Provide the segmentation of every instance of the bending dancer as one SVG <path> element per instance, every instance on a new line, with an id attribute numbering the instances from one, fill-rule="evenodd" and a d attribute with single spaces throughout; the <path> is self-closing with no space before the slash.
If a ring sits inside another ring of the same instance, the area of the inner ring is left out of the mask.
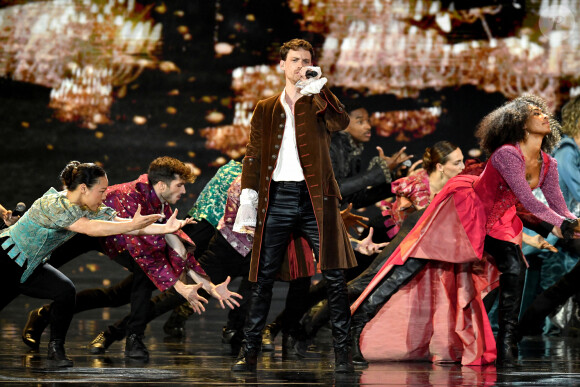
<path id="1" fill-rule="evenodd" d="M 244 341 L 232 371 L 255 371 L 262 338 L 261 334 L 270 308 L 274 280 L 283 263 L 291 233 L 305 237 L 318 258 L 323 276 L 328 283 L 327 292 L 331 309 L 335 354 L 335 372 L 353 372 L 348 335 L 350 319 L 343 269 L 357 265 L 339 210 L 340 192 L 332 170 L 329 154 L 330 132 L 344 130 L 350 121 L 341 103 L 324 85 L 327 78 L 320 78 L 320 68 L 312 68 L 313 47 L 305 40 L 295 39 L 282 45 L 280 67 L 285 73 L 285 89 L 278 95 L 259 102 L 252 117 L 250 139 L 243 162 L 241 204 L 236 219 L 236 226 L 256 227 L 249 278 L 255 282 L 244 329 Z M 289 254 L 292 268 L 308 265 L 293 254 Z M 300 242 L 290 241 L 294 248 L 306 248 Z M 315 71 L 316 77 L 307 79 L 306 71 Z"/>
<path id="2" fill-rule="evenodd" d="M 126 333 L 125 357 L 148 360 L 149 353 L 143 341 L 143 335 L 153 307 L 150 301 L 153 290 L 157 288 L 162 291 L 169 289 L 182 304 L 186 299 L 197 313 L 205 310 L 202 303 L 208 301 L 197 293 L 200 286 L 220 302 L 223 308 L 225 303 L 232 308 L 238 303 L 233 297 L 240 296 L 226 289 L 229 280 L 218 285 L 213 284 L 192 254 L 184 244 L 193 245 L 187 235 L 180 230 L 176 235 L 154 236 L 135 236 L 115 235 L 102 239 L 77 236 L 54 252 L 55 258 L 61 265 L 84 252 L 101 249 L 116 262 L 131 271 L 132 275 L 116 286 L 115 292 L 105 292 L 101 289 L 86 290 L 77 294 L 75 312 L 108 306 L 120 306 L 131 302 L 131 313 L 124 330 L 120 332 L 112 325 L 107 332 L 99 335 L 89 346 L 92 353 L 104 353 L 113 338 L 121 339 Z M 175 204 L 185 192 L 185 183 L 191 181 L 193 177 L 189 168 L 179 160 L 169 157 L 159 157 L 150 164 L 148 172 L 134 181 L 110 187 L 106 192 L 104 202 L 124 216 L 132 216 L 138 207 L 148 214 L 161 214 L 162 219 L 172 217 L 171 205 Z M 52 311 L 52 306 L 45 306 L 31 312 L 23 337 L 25 343 L 35 349 L 46 324 L 45 316 Z M 197 285 L 187 283 L 188 275 Z"/>
<path id="3" fill-rule="evenodd" d="M 69 279 L 48 263 L 52 252 L 60 245 L 78 233 L 96 236 L 106 236 L 118 234 L 162 234 L 174 232 L 189 221 L 178 221 L 174 213 L 164 225 L 151 224 L 162 218 L 160 214 L 141 215 L 141 207 L 136 208 L 132 219 L 123 219 L 118 217 L 113 209 L 102 204 L 108 181 L 105 171 L 95 164 L 72 161 L 61 173 L 60 178 L 66 190 L 58 193 L 53 187 L 36 201 L 17 223 L 0 233 L 0 274 L 4 289 L 0 303 L 0 311 L 21 293 L 36 298 L 48 298 L 54 300 L 48 317 L 51 326 L 50 339 L 48 346 L 48 360 L 58 367 L 70 367 L 73 363 L 66 355 L 64 347 L 65 340 L 75 307 L 75 287 Z"/>
<path id="4" fill-rule="evenodd" d="M 476 133 L 482 148 L 492 156 L 481 176 L 458 176 L 450 180 L 425 211 L 417 224 L 390 257 L 351 308 L 353 312 L 353 335 L 359 336 L 360 347 L 365 348 L 365 324 L 368 328 L 380 321 L 380 315 L 368 325 L 386 302 L 404 285 L 406 290 L 413 291 L 413 286 L 424 277 L 423 270 L 430 260 L 455 263 L 447 270 L 458 274 L 422 289 L 431 292 L 433 302 L 442 302 L 446 307 L 442 314 L 430 315 L 424 326 L 408 325 L 406 335 L 416 341 L 434 342 L 442 351 L 431 356 L 435 360 L 461 360 L 465 364 L 482 364 L 494 361 L 493 338 L 481 299 L 481 291 L 486 287 L 475 277 L 483 277 L 471 264 L 481 262 L 484 249 L 493 256 L 500 272 L 499 330 L 497 340 L 497 364 L 510 365 L 517 357 L 516 330 L 522 292 L 525 267 L 520 247 L 522 224 L 515 214 L 515 204 L 518 200 L 533 214 L 552 225 L 567 238 L 573 237 L 579 222 L 568 210 L 558 186 L 557 162 L 547 154 L 558 140 L 558 130 L 551 130 L 545 103 L 537 97 L 527 95 L 518 98 L 497 109 L 484 118 Z M 550 208 L 538 201 L 531 192 L 534 187 L 540 187 L 548 200 Z M 355 348 L 358 364 L 367 364 L 359 348 Z M 383 357 L 374 347 L 373 359 Z M 471 324 L 461 325 L 464 317 L 470 318 Z M 408 351 L 401 355 L 411 359 L 414 354 Z M 456 294 L 447 299 L 444 294 Z"/>

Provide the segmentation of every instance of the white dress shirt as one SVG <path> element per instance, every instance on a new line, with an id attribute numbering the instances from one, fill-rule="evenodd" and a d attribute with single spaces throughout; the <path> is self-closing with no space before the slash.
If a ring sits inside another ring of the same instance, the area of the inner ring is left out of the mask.
<path id="1" fill-rule="evenodd" d="M 276 166 L 273 173 L 272 178 L 273 181 L 301 181 L 305 180 L 304 174 L 301 166 L 296 142 L 295 127 L 295 119 L 291 109 L 286 102 L 286 91 L 284 90 L 280 96 L 280 100 L 286 114 L 286 118 L 285 127 Z"/>

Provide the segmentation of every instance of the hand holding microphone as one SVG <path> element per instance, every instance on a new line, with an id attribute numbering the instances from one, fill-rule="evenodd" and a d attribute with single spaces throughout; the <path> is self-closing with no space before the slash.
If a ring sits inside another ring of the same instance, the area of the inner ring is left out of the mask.
<path id="1" fill-rule="evenodd" d="M 4 222 L 6 226 L 10 226 L 16 223 L 24 213 L 27 209 L 25 204 L 21 202 L 19 202 L 12 211 L 7 211 L 2 215 L 2 219 Z"/>
<path id="2" fill-rule="evenodd" d="M 320 67 L 316 66 L 308 66 L 301 69 L 302 78 L 306 78 L 306 80 L 302 79 L 296 83 L 296 87 L 300 89 L 300 93 L 308 96 L 314 94 L 318 94 L 322 88 L 327 82 L 327 78 L 323 77 L 321 79 L 321 71 Z"/>

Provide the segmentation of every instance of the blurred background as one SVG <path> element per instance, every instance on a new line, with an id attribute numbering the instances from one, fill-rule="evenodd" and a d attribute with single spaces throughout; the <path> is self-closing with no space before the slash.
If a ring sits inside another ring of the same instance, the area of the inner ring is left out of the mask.
<path id="1" fill-rule="evenodd" d="M 192 164 L 199 176 L 177 208 L 187 212 L 201 189 L 221 164 L 244 155 L 252 110 L 258 100 L 280 92 L 283 87 L 278 51 L 281 43 L 296 37 L 308 39 L 316 48 L 315 62 L 321 66 L 333 91 L 345 103 L 356 100 L 372 114 L 373 137 L 366 149 L 366 158 L 376 156 L 376 144 L 391 154 L 404 145 L 418 160 L 426 147 L 440 140 L 453 140 L 467 155 L 479 156 L 473 133 L 481 117 L 508 99 L 528 91 L 544 97 L 557 115 L 563 103 L 580 92 L 580 0 L 471 0 L 467 1 L 391 0 L 62 0 L 45 1 L 0 0 L 0 203 L 10 210 L 19 200 L 29 205 L 52 185 L 59 189 L 58 173 L 69 160 L 100 162 L 108 172 L 110 185 L 130 181 L 145 173 L 150 160 L 166 154 Z"/>

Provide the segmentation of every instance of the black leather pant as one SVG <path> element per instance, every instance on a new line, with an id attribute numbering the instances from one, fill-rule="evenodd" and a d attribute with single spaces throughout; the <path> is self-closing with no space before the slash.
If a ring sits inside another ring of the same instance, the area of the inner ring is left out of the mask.
<path id="1" fill-rule="evenodd" d="M 305 182 L 273 182 L 271 186 L 269 206 L 264 226 L 257 282 L 253 285 L 249 309 L 244 330 L 244 345 L 247 351 L 257 351 L 261 343 L 262 331 L 265 325 L 271 302 L 273 284 L 282 264 L 291 234 L 302 234 L 308 239 L 317 256 L 319 251 L 319 237 L 318 228 L 307 187 Z M 335 348 L 345 348 L 348 344 L 348 334 L 350 322 L 349 306 L 344 277 L 342 270 L 324 270 L 322 274 L 328 284 L 327 290 L 331 311 L 331 320 L 333 324 L 333 333 Z"/>

